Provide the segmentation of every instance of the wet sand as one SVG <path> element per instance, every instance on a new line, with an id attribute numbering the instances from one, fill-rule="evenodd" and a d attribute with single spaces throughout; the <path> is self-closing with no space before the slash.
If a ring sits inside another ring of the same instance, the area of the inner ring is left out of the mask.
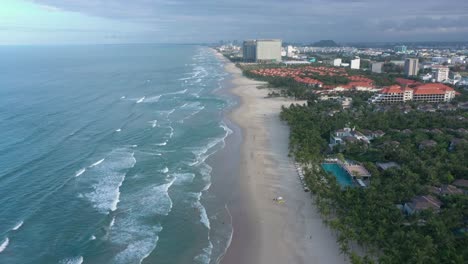
<path id="1" fill-rule="evenodd" d="M 278 119 L 282 104 L 288 107 L 291 103 L 302 104 L 306 102 L 294 101 L 283 98 L 266 98 L 269 89 L 256 89 L 262 83 L 243 77 L 239 69 L 218 54 L 220 60 L 226 61 L 225 67 L 227 72 L 232 73 L 232 82 L 233 88 L 228 91 L 239 98 L 239 106 L 228 114 L 228 118 L 241 128 L 242 140 L 240 147 L 240 163 L 238 179 L 232 182 L 231 195 L 227 206 L 232 216 L 233 236 L 231 244 L 220 263 L 227 264 L 247 264 L 266 263 L 270 264 L 293 263 L 348 263 L 340 252 L 335 237 L 329 229 L 323 224 L 319 214 L 312 204 L 312 199 L 309 193 L 304 192 L 292 160 L 288 156 L 288 138 L 289 130 L 286 124 Z M 273 198 L 282 196 L 285 202 L 281 204 L 276 203 Z"/>

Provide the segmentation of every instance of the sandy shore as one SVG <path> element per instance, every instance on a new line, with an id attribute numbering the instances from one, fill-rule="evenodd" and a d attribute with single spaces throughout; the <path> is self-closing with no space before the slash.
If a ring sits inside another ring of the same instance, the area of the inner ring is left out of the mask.
<path id="1" fill-rule="evenodd" d="M 279 118 L 279 113 L 282 105 L 288 106 L 292 103 L 305 103 L 296 101 L 285 100 L 284 98 L 267 99 L 268 90 L 255 88 L 263 83 L 251 80 L 242 76 L 241 71 L 230 62 L 226 62 L 226 70 L 233 75 L 231 93 L 240 97 L 240 105 L 229 114 L 229 118 L 241 128 L 242 138 L 239 179 L 236 183 L 240 185 L 232 188 L 236 191 L 228 205 L 230 211 L 232 215 L 234 232 L 232 242 L 221 263 L 226 264 L 247 264 L 266 263 L 270 264 L 295 263 L 348 263 L 340 253 L 335 237 L 323 223 L 314 207 L 309 193 L 304 193 L 293 163 L 288 157 L 288 137 L 289 129 Z M 285 203 L 279 204 L 272 200 L 279 196 L 284 197 Z"/>

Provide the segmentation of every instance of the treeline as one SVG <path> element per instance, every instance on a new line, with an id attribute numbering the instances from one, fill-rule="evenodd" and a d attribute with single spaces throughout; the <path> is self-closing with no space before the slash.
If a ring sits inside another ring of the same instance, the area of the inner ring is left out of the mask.
<path id="1" fill-rule="evenodd" d="M 337 239 L 343 253 L 350 255 L 352 263 L 468 263 L 468 200 L 467 195 L 452 195 L 439 197 L 444 204 L 439 213 L 427 211 L 409 216 L 404 215 L 397 206 L 409 201 L 415 196 L 428 194 L 428 187 L 450 183 L 455 179 L 468 178 L 468 167 L 466 161 L 468 150 L 466 141 L 449 150 L 451 140 L 455 138 L 468 140 L 468 135 L 458 129 L 468 127 L 468 114 L 460 110 L 450 114 L 413 111 L 406 114 L 397 109 L 384 112 L 375 111 L 372 105 L 363 105 L 347 110 L 342 110 L 339 104 L 332 101 L 311 101 L 308 106 L 293 106 L 282 109 L 281 118 L 290 125 L 290 153 L 298 160 L 309 165 L 310 169 L 306 173 L 306 179 L 314 195 L 315 202 L 324 219 L 325 223 L 337 231 Z M 333 154 L 328 147 L 330 132 L 348 126 L 358 129 L 383 130 L 386 134 L 368 145 L 362 143 L 348 144 L 339 150 L 348 158 L 362 162 L 372 175 L 371 185 L 366 188 L 341 188 L 333 177 L 324 172 L 320 167 L 320 163 L 326 155 Z M 394 161 L 401 165 L 400 169 L 390 169 L 382 172 L 375 167 L 375 162 Z M 434 140 L 437 146 L 421 149 L 420 144 L 425 140 Z M 366 250 L 367 257 L 354 253 L 356 243 Z"/>

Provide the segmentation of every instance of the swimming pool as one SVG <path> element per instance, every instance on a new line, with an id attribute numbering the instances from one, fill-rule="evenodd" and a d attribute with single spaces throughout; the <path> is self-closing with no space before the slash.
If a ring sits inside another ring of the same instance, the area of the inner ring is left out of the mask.
<path id="1" fill-rule="evenodd" d="M 338 182 L 342 187 L 350 186 L 354 185 L 353 184 L 352 180 L 348 173 L 337 164 L 331 163 L 322 163 L 322 168 L 326 171 L 333 174 L 336 178 Z"/>

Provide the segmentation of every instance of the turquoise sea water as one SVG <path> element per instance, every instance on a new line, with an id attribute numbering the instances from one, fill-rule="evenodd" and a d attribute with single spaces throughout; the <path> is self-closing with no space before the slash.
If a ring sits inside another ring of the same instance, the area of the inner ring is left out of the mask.
<path id="1" fill-rule="evenodd" d="M 323 164 L 322 165 L 323 169 L 328 172 L 333 174 L 336 178 L 339 184 L 344 187 L 353 185 L 352 179 L 351 178 L 346 171 L 341 168 L 338 164 L 333 164 L 325 163 Z"/>
<path id="2" fill-rule="evenodd" d="M 0 47 L 0 86 L 0 217 L 0 263 L 212 263 L 224 252 L 231 233 L 231 226 L 221 223 L 225 202 L 210 193 L 211 168 L 206 159 L 224 146 L 224 140 L 232 131 L 222 122 L 223 110 L 231 104 L 230 100 L 212 93 L 222 86 L 225 75 L 222 65 L 208 48 L 192 46 L 133 45 L 50 47 Z"/>

